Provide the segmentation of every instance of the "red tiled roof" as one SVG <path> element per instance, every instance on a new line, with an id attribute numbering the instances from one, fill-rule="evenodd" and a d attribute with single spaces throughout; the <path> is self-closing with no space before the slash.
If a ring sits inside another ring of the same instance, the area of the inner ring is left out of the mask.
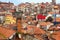
<path id="1" fill-rule="evenodd" d="M 2 34 L 7 38 L 8 38 L 15 33 L 15 31 L 11 29 L 3 28 L 5 27 L 0 27 L 0 33 Z"/>
<path id="2" fill-rule="evenodd" d="M 60 40 L 60 31 L 56 31 L 58 32 L 54 32 L 52 36 L 54 39 L 59 40 Z M 55 35 L 54 36 L 54 34 L 55 34 Z"/>
<path id="3" fill-rule="evenodd" d="M 0 38 L 0 39 L 4 39 L 1 35 Z"/>
<path id="4" fill-rule="evenodd" d="M 56 18 L 56 21 L 59 22 L 60 22 L 60 18 Z"/>
<path id="5" fill-rule="evenodd" d="M 53 23 L 56 19 L 56 22 L 60 22 L 60 18 L 57 18 L 53 20 Z"/>
<path id="6" fill-rule="evenodd" d="M 37 34 L 35 35 L 40 34 L 45 34 L 45 31 L 41 29 L 34 26 L 27 26 L 27 29 L 28 34 Z M 23 34 L 26 30 L 22 30 L 23 32 Z"/>
<path id="7" fill-rule="evenodd" d="M 40 25 L 45 26 L 50 25 L 48 24 L 53 24 L 50 22 L 40 22 Z"/>
<path id="8" fill-rule="evenodd" d="M 34 34 L 44 34 L 47 33 L 43 30 L 39 28 L 35 27 L 34 30 Z"/>
<path id="9" fill-rule="evenodd" d="M 0 7 L 2 8 L 1 4 Z"/>
<path id="10" fill-rule="evenodd" d="M 60 28 L 58 27 L 53 27 L 55 26 L 51 27 L 50 26 L 49 30 L 60 30 Z"/>
<path id="11" fill-rule="evenodd" d="M 49 30 L 55 30 L 56 27 L 50 27 Z"/>
<path id="12" fill-rule="evenodd" d="M 15 10 L 11 9 L 10 12 L 15 12 Z"/>
<path id="13" fill-rule="evenodd" d="M 8 2 L 10 3 L 4 2 L 0 2 L 0 4 L 10 4 L 8 3 L 12 4 L 14 3 L 12 3 Z"/>
<path id="14" fill-rule="evenodd" d="M 40 35 L 34 35 L 34 37 L 40 40 L 44 40 L 43 39 Z"/>
<path id="15" fill-rule="evenodd" d="M 42 25 L 46 26 L 48 24 L 45 22 L 40 22 L 40 25 L 44 26 Z"/>

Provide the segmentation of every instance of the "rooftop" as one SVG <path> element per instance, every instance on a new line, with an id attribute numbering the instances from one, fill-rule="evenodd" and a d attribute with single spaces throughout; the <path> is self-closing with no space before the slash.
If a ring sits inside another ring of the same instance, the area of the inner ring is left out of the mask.
<path id="1" fill-rule="evenodd" d="M 1 37 L 8 38 L 16 32 L 14 30 L 2 27 L 0 27 L 0 34 L 1 36 L 0 37 L 3 38 Z"/>

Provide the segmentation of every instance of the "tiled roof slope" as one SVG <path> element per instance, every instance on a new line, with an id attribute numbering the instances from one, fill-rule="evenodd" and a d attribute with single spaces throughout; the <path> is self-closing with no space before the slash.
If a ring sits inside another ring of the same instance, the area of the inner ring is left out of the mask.
<path id="1" fill-rule="evenodd" d="M 16 32 L 14 30 L 5 28 L 4 27 L 0 27 L 0 34 L 6 38 L 8 38 L 14 34 Z"/>

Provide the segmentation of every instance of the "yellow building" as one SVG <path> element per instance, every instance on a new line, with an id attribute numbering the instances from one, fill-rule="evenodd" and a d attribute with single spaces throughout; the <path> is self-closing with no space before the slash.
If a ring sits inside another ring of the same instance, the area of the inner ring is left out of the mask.
<path id="1" fill-rule="evenodd" d="M 14 17 L 11 15 L 7 15 L 5 18 L 5 24 L 15 24 L 16 22 L 16 18 L 12 18 Z"/>

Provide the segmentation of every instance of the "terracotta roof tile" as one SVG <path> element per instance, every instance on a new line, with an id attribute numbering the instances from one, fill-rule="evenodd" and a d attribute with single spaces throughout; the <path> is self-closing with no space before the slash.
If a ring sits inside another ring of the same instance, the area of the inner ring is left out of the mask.
<path id="1" fill-rule="evenodd" d="M 41 36 L 39 35 L 34 35 L 34 37 L 40 40 L 43 40 Z"/>
<path id="2" fill-rule="evenodd" d="M 56 18 L 56 21 L 59 22 L 60 22 L 60 18 Z"/>
<path id="3" fill-rule="evenodd" d="M 58 32 L 53 32 L 55 33 L 51 36 L 55 39 L 58 40 L 60 40 L 60 31 L 56 31 Z M 54 35 L 55 34 L 57 35 Z"/>
<path id="4" fill-rule="evenodd" d="M 0 33 L 2 34 L 7 38 L 8 38 L 16 32 L 13 30 L 2 27 L 0 27 Z"/>
<path id="5" fill-rule="evenodd" d="M 60 28 L 56 27 L 50 27 L 49 30 L 60 30 Z"/>
<path id="6" fill-rule="evenodd" d="M 45 22 L 40 22 L 40 25 L 47 25 L 47 23 Z"/>
<path id="7" fill-rule="evenodd" d="M 44 34 L 47 33 L 43 30 L 39 28 L 35 27 L 34 30 L 34 34 Z"/>
<path id="8" fill-rule="evenodd" d="M 40 22 L 40 25 L 45 26 L 46 26 L 52 23 L 50 22 Z"/>
<path id="9" fill-rule="evenodd" d="M 56 22 L 60 22 L 60 18 L 56 18 Z M 53 22 L 55 20 L 54 18 Z"/>
<path id="10" fill-rule="evenodd" d="M 27 31 L 29 34 L 45 34 L 45 31 L 41 29 L 34 26 L 27 26 Z M 21 30 L 25 32 L 26 30 Z"/>
<path id="11" fill-rule="evenodd" d="M 8 10 L 11 12 L 15 12 L 15 10 L 11 9 L 12 10 Z"/>
<path id="12" fill-rule="evenodd" d="M 0 39 L 4 39 L 1 35 L 0 38 Z"/>
<path id="13" fill-rule="evenodd" d="M 31 35 L 34 34 L 38 35 L 39 34 L 45 34 L 46 32 L 45 31 L 41 29 L 36 27 L 37 26 L 28 25 L 27 28 L 27 30 L 22 29 L 22 31 L 21 29 L 22 33 L 27 33 Z"/>

